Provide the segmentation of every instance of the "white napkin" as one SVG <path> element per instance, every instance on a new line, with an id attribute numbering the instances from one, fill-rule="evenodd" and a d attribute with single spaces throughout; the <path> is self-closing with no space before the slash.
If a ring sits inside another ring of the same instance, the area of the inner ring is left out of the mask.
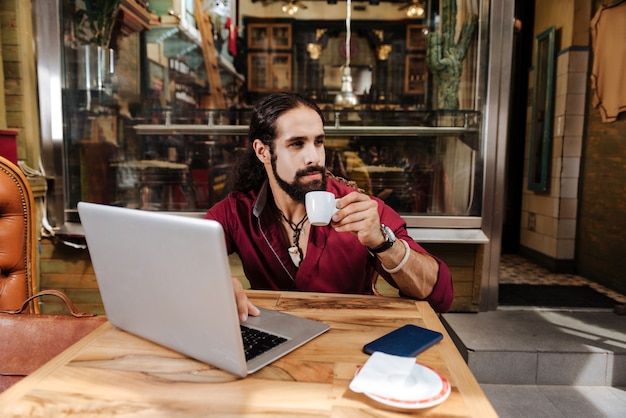
<path id="1" fill-rule="evenodd" d="M 415 396 L 415 390 L 418 383 L 415 375 L 410 373 L 416 365 L 416 361 L 415 357 L 402 357 L 379 352 L 374 352 L 352 380 L 349 386 L 352 391 L 360 393 L 363 392 L 377 395 L 383 397 L 392 397 L 396 399 L 410 399 Z"/>

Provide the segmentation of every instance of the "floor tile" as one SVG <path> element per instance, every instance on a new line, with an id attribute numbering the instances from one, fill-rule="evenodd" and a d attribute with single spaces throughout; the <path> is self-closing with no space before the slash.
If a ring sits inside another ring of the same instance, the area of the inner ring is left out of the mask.
<path id="1" fill-rule="evenodd" d="M 625 388 L 586 386 L 517 385 L 503 385 L 481 384 L 483 390 L 501 418 L 541 418 L 545 417 L 556 418 L 560 417 L 569 418 L 622 418 L 626 409 L 626 393 Z"/>

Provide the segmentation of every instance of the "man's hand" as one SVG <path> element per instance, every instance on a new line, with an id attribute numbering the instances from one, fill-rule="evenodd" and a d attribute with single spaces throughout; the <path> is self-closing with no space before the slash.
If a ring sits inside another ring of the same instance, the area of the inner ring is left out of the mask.
<path id="1" fill-rule="evenodd" d="M 248 300 L 248 298 L 239 279 L 235 277 L 232 277 L 235 296 L 238 312 L 241 321 L 245 321 L 248 317 L 248 315 L 257 316 L 260 314 L 260 310 Z"/>
<path id="2" fill-rule="evenodd" d="M 378 212 L 378 206 L 377 202 L 364 193 L 360 193 L 355 191 L 341 198 L 337 203 L 338 212 L 332 218 L 331 225 L 339 232 L 350 232 L 354 233 L 362 244 L 368 247 L 373 248 L 381 244 L 385 240 L 380 231 L 380 218 Z"/>

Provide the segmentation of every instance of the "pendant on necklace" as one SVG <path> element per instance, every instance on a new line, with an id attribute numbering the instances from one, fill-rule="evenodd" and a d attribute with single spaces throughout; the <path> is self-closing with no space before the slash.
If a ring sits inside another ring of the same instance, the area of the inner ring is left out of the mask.
<path id="1" fill-rule="evenodd" d="M 290 256 L 292 261 L 296 267 L 299 267 L 301 260 L 300 252 L 297 246 L 292 246 L 288 248 L 288 252 Z"/>
<path id="2" fill-rule="evenodd" d="M 293 233 L 293 237 L 292 238 L 294 245 L 288 248 L 288 252 L 292 261 L 296 268 L 298 268 L 302 260 L 303 255 L 301 250 L 299 246 L 299 239 L 305 223 L 308 218 L 306 213 L 300 221 L 296 225 L 286 217 L 280 209 L 276 208 L 277 211 L 280 216 L 289 226 Z"/>

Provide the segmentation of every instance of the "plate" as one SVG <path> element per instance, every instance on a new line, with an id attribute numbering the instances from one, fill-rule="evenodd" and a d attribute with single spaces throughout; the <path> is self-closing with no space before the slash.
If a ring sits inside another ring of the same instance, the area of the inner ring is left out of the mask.
<path id="1" fill-rule="evenodd" d="M 363 393 L 368 397 L 373 400 L 389 406 L 405 409 L 417 409 L 428 408 L 439 404 L 445 401 L 449 396 L 451 392 L 451 386 L 448 380 L 436 371 L 430 367 L 417 362 L 411 370 L 409 375 L 415 379 L 415 388 L 402 396 L 392 397 L 379 395 L 374 393 Z M 360 367 L 356 373 L 360 372 Z"/>

